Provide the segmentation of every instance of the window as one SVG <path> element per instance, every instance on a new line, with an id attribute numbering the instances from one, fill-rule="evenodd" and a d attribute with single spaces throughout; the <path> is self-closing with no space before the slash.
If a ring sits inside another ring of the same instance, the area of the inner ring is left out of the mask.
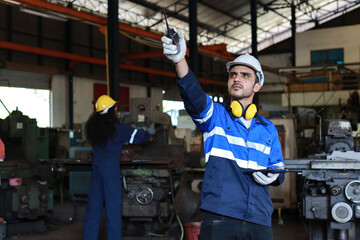
<path id="1" fill-rule="evenodd" d="M 8 110 L 10 113 L 17 109 L 22 112 L 22 114 L 37 120 L 37 127 L 50 127 L 50 90 L 34 89 L 23 88 L 9 87 L 0 87 L 0 99 L 3 104 L 0 103 L 0 119 L 5 119 L 9 115 Z"/>
<path id="2" fill-rule="evenodd" d="M 313 66 L 317 66 L 333 64 L 342 64 L 344 60 L 343 53 L 343 49 L 331 49 L 329 50 L 323 50 L 311 51 L 311 65 Z"/>

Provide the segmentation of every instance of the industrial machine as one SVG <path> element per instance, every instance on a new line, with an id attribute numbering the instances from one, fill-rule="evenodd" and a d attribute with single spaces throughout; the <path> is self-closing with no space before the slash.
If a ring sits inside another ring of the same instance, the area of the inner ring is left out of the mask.
<path id="1" fill-rule="evenodd" d="M 44 140 L 46 131 L 37 127 L 36 120 L 22 114 L 23 113 L 15 109 L 6 119 L 0 119 L 0 137 L 5 145 L 6 153 L 4 161 L 0 162 L 0 216 L 8 222 L 8 236 L 15 232 L 21 233 L 21 227 L 13 229 L 11 224 L 27 221 L 29 225 L 34 224 L 37 219 L 47 216 L 53 207 L 53 190 L 48 181 L 52 174 L 51 165 L 44 163 L 39 160 L 39 149 L 49 142 Z M 37 222 L 35 226 L 40 226 Z"/>
<path id="2" fill-rule="evenodd" d="M 125 239 L 160 239 L 177 239 L 180 221 L 178 211 L 175 200 L 175 193 L 180 183 L 180 177 L 183 170 L 184 155 L 185 149 L 183 140 L 176 138 L 172 126 L 170 116 L 157 109 L 151 109 L 151 101 L 147 98 L 135 98 L 131 100 L 131 110 L 130 114 L 123 118 L 123 122 L 137 128 L 142 128 L 146 129 L 152 125 L 156 128 L 156 132 L 151 143 L 145 145 L 139 146 L 128 145 L 124 146 L 121 158 L 121 172 L 123 183 L 122 213 L 124 222 L 123 237 Z M 175 221 L 177 228 L 172 227 Z"/>
<path id="3" fill-rule="evenodd" d="M 320 154 L 316 154 L 308 159 L 285 160 L 285 164 L 288 169 L 299 172 L 304 179 L 304 184 L 302 189 L 301 210 L 307 226 L 310 240 L 357 240 L 360 233 L 360 152 L 355 152 L 351 126 L 349 120 L 337 119 L 327 121 L 325 132 L 326 132 L 325 141 L 323 144 L 325 152 Z"/>
<path id="4" fill-rule="evenodd" d="M 190 194 L 186 188 L 180 188 L 184 162 L 185 144 L 183 139 L 176 138 L 170 117 L 158 109 L 151 109 L 151 100 L 147 98 L 136 98 L 131 100 L 131 112 L 122 116 L 121 121 L 134 127 L 146 129 L 153 126 L 156 130 L 150 143 L 139 145 L 124 145 L 120 162 L 123 187 L 122 212 L 123 218 L 123 239 L 159 239 L 166 240 L 179 239 L 179 236 L 184 234 L 181 222 L 185 212 L 189 215 L 196 210 L 196 204 L 192 204 L 192 208 L 184 209 L 184 202 Z M 64 141 L 60 136 L 54 137 L 51 133 L 51 129 L 39 129 L 36 124 L 36 120 L 23 115 L 20 111 L 16 110 L 9 114 L 7 118 L 0 121 L 0 137 L 6 146 L 6 159 L 0 163 L 1 186 L 0 207 L 0 214 L 8 223 L 8 231 L 11 223 L 26 222 L 27 226 L 32 221 L 44 218 L 48 219 L 53 209 L 54 193 L 60 194 L 61 201 L 67 196 L 80 201 L 86 201 L 87 192 L 90 184 L 91 166 L 91 146 L 70 146 L 70 141 Z M 69 156 L 65 154 L 66 150 L 63 145 L 57 143 L 55 148 L 51 145 L 54 140 L 61 142 L 68 142 Z M 52 186 L 48 183 L 50 179 L 57 184 Z M 69 184 L 69 193 L 64 192 Z M 19 232 L 17 227 L 13 232 Z M 66 136 L 70 138 L 67 131 Z M 11 231 L 7 233 L 11 236 Z"/>
<path id="5" fill-rule="evenodd" d="M 327 135 L 325 137 L 325 152 L 327 153 L 331 153 L 334 151 L 339 151 L 343 152 L 350 151 L 354 151 L 354 140 L 352 134 L 352 129 L 350 121 L 346 120 L 339 120 L 333 119 L 331 120 L 326 120 L 325 123 L 325 130 L 327 131 Z"/>

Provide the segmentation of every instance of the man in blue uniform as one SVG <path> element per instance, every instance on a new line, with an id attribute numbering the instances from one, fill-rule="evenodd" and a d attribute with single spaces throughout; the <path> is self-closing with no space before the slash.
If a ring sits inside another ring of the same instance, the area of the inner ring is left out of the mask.
<path id="1" fill-rule="evenodd" d="M 224 104 L 214 103 L 210 97 L 205 93 L 189 68 L 185 59 L 186 45 L 183 34 L 179 31 L 179 41 L 178 46 L 172 45 L 172 40 L 166 36 L 162 37 L 164 54 L 175 64 L 178 86 L 185 108 L 197 126 L 203 132 L 206 167 L 201 195 L 200 207 L 203 211 L 203 218 L 199 238 L 203 240 L 234 239 L 263 239 L 269 240 L 273 239 L 271 225 L 271 216 L 274 211 L 269 193 L 269 185 L 280 185 L 284 179 L 284 173 L 266 173 L 259 170 L 284 168 L 284 163 L 277 131 L 274 125 L 268 120 L 257 113 L 256 106 L 252 103 L 254 94 L 260 90 L 264 81 L 264 77 L 259 60 L 248 54 L 242 55 L 225 65 L 228 72 L 228 92 L 231 99 Z"/>

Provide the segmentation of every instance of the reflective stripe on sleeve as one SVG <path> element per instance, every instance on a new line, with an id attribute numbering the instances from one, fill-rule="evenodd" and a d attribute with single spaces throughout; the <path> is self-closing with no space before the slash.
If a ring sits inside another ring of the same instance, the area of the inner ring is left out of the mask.
<path id="1" fill-rule="evenodd" d="M 130 144 L 132 144 L 134 140 L 136 134 L 138 130 L 136 129 L 134 129 L 134 130 L 129 141 Z"/>
<path id="2" fill-rule="evenodd" d="M 213 114 L 213 110 L 214 106 L 212 101 L 210 109 L 208 110 L 204 118 L 196 119 L 194 118 L 193 120 L 201 124 L 206 122 L 212 115 Z"/>

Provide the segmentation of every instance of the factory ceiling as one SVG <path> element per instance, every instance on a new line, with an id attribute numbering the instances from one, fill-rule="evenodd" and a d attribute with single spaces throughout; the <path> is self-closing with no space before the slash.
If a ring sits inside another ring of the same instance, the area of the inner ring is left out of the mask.
<path id="1" fill-rule="evenodd" d="M 144 59 L 163 56 L 160 39 L 165 33 L 165 26 L 163 13 L 165 9 L 170 26 L 183 31 L 189 40 L 189 0 L 119 0 L 119 31 L 131 39 L 146 45 L 160 49 L 147 52 L 132 52 L 122 55 L 124 61 L 120 63 L 120 69 L 158 75 L 166 77 L 175 77 L 174 73 L 157 68 L 134 65 L 131 61 L 135 59 Z M 251 23 L 250 1 L 240 0 L 197 0 L 197 12 L 199 53 L 212 56 L 216 59 L 230 60 L 234 59 L 234 55 L 251 51 L 252 30 Z M 256 3 L 258 51 L 291 37 L 291 9 L 295 10 L 296 22 L 296 31 L 300 32 L 315 27 L 346 13 L 357 10 L 360 5 L 360 0 L 337 1 L 331 0 L 296 0 L 292 1 L 282 0 L 257 0 Z M 108 0 L 0 0 L 0 2 L 18 6 L 20 11 L 64 22 L 73 19 L 97 26 L 103 34 L 107 31 L 103 30 L 107 24 Z M 9 41 L 0 41 L 0 48 L 69 60 L 75 62 L 81 62 L 100 65 L 106 65 L 105 59 L 97 58 L 66 52 L 56 51 Z M 199 78 L 200 83 L 223 86 L 225 82 L 214 80 L 213 76 L 209 78 Z M 287 77 L 294 77 L 285 72 L 280 72 L 276 69 L 263 65 L 263 70 Z"/>
<path id="2" fill-rule="evenodd" d="M 360 7 L 360 0 L 257 0 L 257 33 L 258 51 L 291 37 L 291 7 L 293 6 L 295 10 L 296 22 L 296 31 L 301 32 L 307 30 Z M 252 40 L 250 1 L 246 0 L 224 0 L 220 1 L 216 0 L 198 0 L 197 9 L 198 33 L 198 43 L 203 45 L 226 44 L 228 52 L 236 54 L 251 52 L 251 38 Z M 188 19 L 189 15 L 188 4 L 189 0 L 119 0 L 119 5 L 118 12 L 120 21 L 131 26 L 158 33 L 165 33 L 165 28 L 164 19 L 162 11 L 166 10 L 168 17 L 169 24 L 177 29 L 181 29 L 188 38 L 189 34 L 189 26 Z M 49 0 L 50 3 L 59 5 L 100 16 L 106 17 L 108 9 L 107 1 L 103 0 Z"/>

